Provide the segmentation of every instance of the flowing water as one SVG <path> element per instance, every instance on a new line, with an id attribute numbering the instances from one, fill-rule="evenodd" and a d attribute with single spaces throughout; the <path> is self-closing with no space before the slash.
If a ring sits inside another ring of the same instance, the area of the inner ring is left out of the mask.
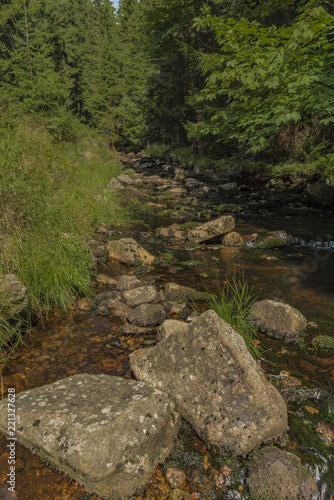
<path id="1" fill-rule="evenodd" d="M 200 203 L 200 211 L 186 212 L 184 220 L 207 220 L 220 212 L 218 203 L 238 207 L 236 231 L 243 235 L 261 234 L 269 230 L 283 230 L 291 236 L 290 243 L 286 248 L 265 250 L 253 247 L 251 242 L 245 247 L 202 246 L 194 250 L 185 250 L 182 241 L 157 238 L 156 229 L 180 220 L 171 215 L 169 219 L 157 217 L 156 212 L 160 208 L 144 210 L 141 221 L 126 232 L 157 255 L 171 252 L 175 260 L 150 270 L 137 269 L 139 276 L 144 279 L 152 278 L 158 287 L 169 281 L 203 290 L 218 290 L 229 272 L 243 272 L 247 280 L 263 298 L 281 298 L 301 311 L 311 323 L 302 342 L 298 344 L 287 343 L 259 334 L 258 341 L 263 353 L 260 363 L 265 372 L 274 382 L 287 401 L 290 421 L 289 441 L 285 448 L 299 455 L 308 466 L 319 486 L 318 499 L 329 499 L 334 493 L 334 397 L 334 349 L 325 351 L 314 347 L 311 340 L 320 334 L 334 337 L 334 217 L 331 212 L 311 209 L 300 206 L 276 206 L 271 210 L 243 198 L 236 200 L 234 196 L 228 195 L 217 201 Z M 118 333 L 123 322 L 113 317 L 98 316 L 94 312 L 73 311 L 67 316 L 54 312 L 44 323 L 40 321 L 34 331 L 12 357 L 3 374 L 3 396 L 11 386 L 18 392 L 51 383 L 77 373 L 101 373 L 128 378 L 132 377 L 128 362 L 130 353 L 141 346 L 154 344 L 154 335 L 123 336 Z M 157 469 L 145 493 L 136 498 L 164 499 L 169 491 L 162 475 L 168 465 L 176 465 L 187 471 L 188 490 L 195 498 L 248 499 L 244 479 L 247 463 L 241 459 L 233 459 L 204 444 L 185 423 L 181 430 L 178 448 L 165 465 Z M 83 488 L 58 472 L 51 469 L 23 446 L 17 445 L 16 480 L 16 493 L 12 494 L 7 490 L 8 452 L 5 436 L 0 439 L 0 499 L 34 500 L 83 499 L 88 498 Z M 223 464 L 230 469 L 223 490 L 213 483 L 210 470 L 216 464 L 218 468 Z M 100 272 L 112 276 L 133 272 L 125 266 L 109 263 L 100 263 Z M 158 205 L 164 201 L 160 194 L 152 195 L 152 200 Z"/>

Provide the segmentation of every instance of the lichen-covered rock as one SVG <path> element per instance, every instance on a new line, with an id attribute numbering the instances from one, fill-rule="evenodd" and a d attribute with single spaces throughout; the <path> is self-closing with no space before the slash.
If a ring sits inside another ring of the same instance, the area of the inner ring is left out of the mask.
<path id="1" fill-rule="evenodd" d="M 107 243 L 108 259 L 118 261 L 131 265 L 139 261 L 145 264 L 151 264 L 154 260 L 154 256 L 149 253 L 149 252 L 139 245 L 136 241 L 131 238 L 123 238 L 123 239 L 111 241 Z"/>
<path id="2" fill-rule="evenodd" d="M 256 302 L 251 306 L 250 319 L 254 325 L 274 336 L 280 338 L 292 339 L 300 335 L 307 326 L 307 320 L 298 310 L 287 304 L 272 300 L 265 300 Z"/>
<path id="3" fill-rule="evenodd" d="M 283 434 L 287 428 L 287 409 L 284 401 L 273 385 L 269 383 L 248 350 L 242 337 L 236 332 L 212 310 L 208 310 L 195 320 L 181 335 L 177 332 L 172 333 L 152 348 L 139 350 L 130 355 L 130 364 L 136 378 L 146 382 L 166 392 L 177 405 L 183 417 L 190 422 L 200 436 L 214 445 L 225 448 L 237 454 L 246 454 L 263 442 Z"/>
<path id="4" fill-rule="evenodd" d="M 16 435 L 19 442 L 36 453 L 42 458 L 83 485 L 88 493 L 96 493 L 101 496 L 116 499 L 125 499 L 132 495 L 149 480 L 157 464 L 163 462 L 171 451 L 179 426 L 179 418 L 172 403 L 163 393 L 144 384 L 136 381 L 101 375 L 79 374 L 55 383 L 18 394 L 16 400 Z M 8 430 L 7 412 L 8 400 L 0 402 L 0 428 L 5 434 Z"/>
<path id="5" fill-rule="evenodd" d="M 190 325 L 186 323 L 181 321 L 168 319 L 169 320 L 165 320 L 158 330 L 157 341 L 159 341 L 163 340 L 173 334 L 183 335 L 183 331 L 184 332 L 188 330 L 189 326 Z"/>
<path id="6" fill-rule="evenodd" d="M 187 287 L 170 282 L 165 285 L 165 298 L 167 301 L 180 300 L 191 299 L 195 300 L 206 299 L 208 296 L 208 294 L 204 292 L 200 292 L 193 288 Z"/>
<path id="7" fill-rule="evenodd" d="M 253 453 L 250 459 L 249 476 L 247 481 L 252 497 L 257 500 L 309 500 L 313 499 L 317 489 L 315 481 L 301 464 L 296 456 L 281 450 L 275 447 L 266 447 Z"/>
<path id="8" fill-rule="evenodd" d="M 160 298 L 156 287 L 151 285 L 146 286 L 142 286 L 125 292 L 124 291 L 123 296 L 127 303 L 131 307 L 135 307 L 142 304 L 149 303 L 158 303 Z"/>
<path id="9" fill-rule="evenodd" d="M 235 227 L 235 219 L 231 216 L 223 216 L 216 219 L 205 223 L 198 226 L 194 229 L 188 232 L 188 240 L 198 242 L 203 242 L 212 238 L 223 234 L 233 230 Z"/>
<path id="10" fill-rule="evenodd" d="M 232 231 L 224 236 L 222 240 L 222 244 L 226 246 L 238 246 L 243 244 L 243 240 L 240 234 L 236 232 Z"/>
<path id="11" fill-rule="evenodd" d="M 117 289 L 122 292 L 140 287 L 144 285 L 145 284 L 141 281 L 135 276 L 134 276 L 125 275 L 121 276 L 117 283 Z"/>
<path id="12" fill-rule="evenodd" d="M 0 292 L 1 300 L 8 305 L 8 309 L 6 313 L 9 317 L 15 316 L 21 313 L 28 305 L 28 299 L 27 290 L 17 278 L 14 274 L 9 274 L 5 276 L 0 276 Z"/>
<path id="13" fill-rule="evenodd" d="M 166 314 L 165 310 L 161 305 L 151 304 L 143 304 L 138 306 L 130 312 L 127 318 L 129 322 L 134 324 L 138 326 L 154 326 L 162 323 L 166 318 Z"/>

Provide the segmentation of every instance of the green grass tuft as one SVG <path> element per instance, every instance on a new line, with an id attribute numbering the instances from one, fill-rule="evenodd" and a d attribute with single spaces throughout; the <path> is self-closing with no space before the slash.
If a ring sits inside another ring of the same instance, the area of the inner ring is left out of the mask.
<path id="1" fill-rule="evenodd" d="M 260 351 L 252 341 L 256 333 L 256 329 L 249 320 L 250 309 L 252 305 L 258 298 L 258 294 L 254 292 L 254 288 L 249 286 L 242 273 L 238 278 L 235 274 L 230 277 L 226 278 L 222 289 L 216 294 L 212 294 L 207 301 L 208 305 L 224 320 L 229 324 L 243 337 L 250 352 L 255 359 L 260 358 Z"/>

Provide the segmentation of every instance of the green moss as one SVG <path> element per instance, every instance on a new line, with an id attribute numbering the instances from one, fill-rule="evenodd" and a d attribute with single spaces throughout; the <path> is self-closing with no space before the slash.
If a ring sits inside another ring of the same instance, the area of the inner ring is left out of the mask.
<path id="1" fill-rule="evenodd" d="M 326 349 L 333 349 L 334 347 L 334 338 L 326 335 L 319 335 L 312 340 L 313 345 L 319 348 Z"/>
<path id="2" fill-rule="evenodd" d="M 287 246 L 287 242 L 280 238 L 276 236 L 268 236 L 268 237 L 261 241 L 261 242 L 258 246 L 265 249 L 278 248 L 279 248 Z"/>
<path id="3" fill-rule="evenodd" d="M 185 250 L 189 250 L 187 251 L 194 250 L 200 248 L 200 245 L 197 243 L 190 241 L 186 241 L 184 246 Z"/>
<path id="4" fill-rule="evenodd" d="M 166 253 L 162 255 L 162 259 L 165 261 L 170 263 L 171 262 L 176 259 L 172 253 Z"/>

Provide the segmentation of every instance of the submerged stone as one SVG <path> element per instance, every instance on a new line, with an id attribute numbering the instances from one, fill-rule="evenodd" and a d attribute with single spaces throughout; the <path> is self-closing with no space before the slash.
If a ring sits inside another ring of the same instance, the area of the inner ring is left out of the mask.
<path id="1" fill-rule="evenodd" d="M 273 385 L 269 383 L 248 350 L 242 337 L 213 311 L 209 310 L 193 321 L 189 327 L 183 330 L 181 336 L 179 331 L 172 332 L 154 347 L 149 349 L 136 351 L 130 355 L 130 365 L 137 379 L 144 381 L 166 392 L 177 405 L 182 415 L 195 429 L 200 436 L 212 444 L 229 450 L 237 454 L 246 454 L 263 442 L 270 440 L 284 433 L 287 428 L 287 409 L 284 401 Z"/>
<path id="2" fill-rule="evenodd" d="M 88 493 L 96 493 L 101 496 L 116 499 L 124 499 L 132 495 L 149 480 L 157 464 L 164 461 L 172 449 L 179 426 L 179 416 L 174 410 L 174 405 L 163 393 L 145 384 L 106 375 L 96 375 L 80 374 L 55 383 L 18 394 L 16 398 L 16 434 L 18 441 L 55 467 L 83 485 Z M 7 400 L 0 402 L 0 428 L 4 433 L 8 432 Z"/>
<path id="3" fill-rule="evenodd" d="M 165 285 L 165 299 L 168 301 L 178 300 L 191 299 L 195 300 L 206 299 L 208 296 L 208 294 L 204 292 L 200 292 L 193 288 L 180 285 L 170 282 Z"/>
<path id="4" fill-rule="evenodd" d="M 296 456 L 290 453 L 281 450 L 275 447 L 266 447 L 261 450 L 256 451 L 250 458 L 249 476 L 247 481 L 252 497 L 258 500 L 309 500 L 313 499 L 317 489 L 315 481 L 310 475 L 307 469 L 303 467 Z"/>

